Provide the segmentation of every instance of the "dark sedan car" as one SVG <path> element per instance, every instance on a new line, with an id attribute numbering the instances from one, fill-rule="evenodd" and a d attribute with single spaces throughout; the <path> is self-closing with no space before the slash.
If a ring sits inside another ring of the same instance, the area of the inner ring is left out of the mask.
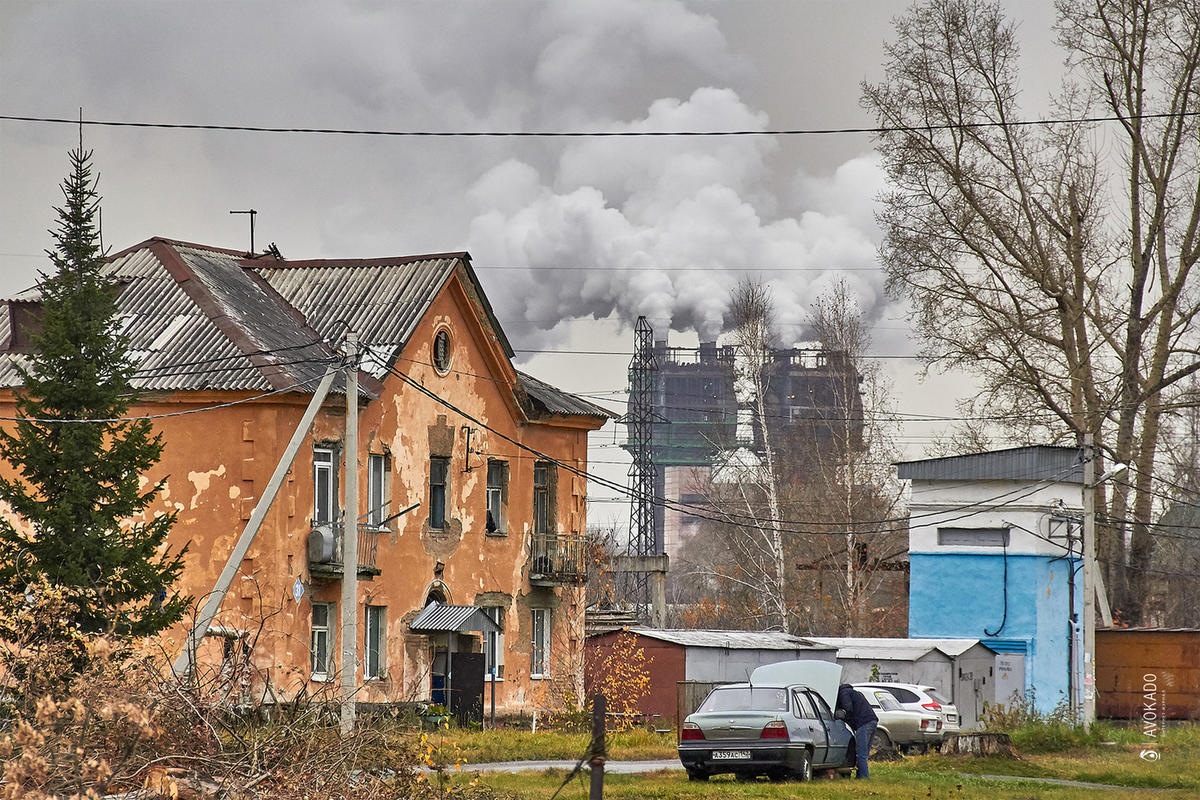
<path id="1" fill-rule="evenodd" d="M 765 775 L 773 779 L 797 778 L 802 781 L 810 780 L 813 769 L 847 770 L 853 765 L 852 735 L 845 723 L 835 717 L 824 694 L 835 698 L 842 668 L 829 662 L 798 661 L 757 669 L 749 682 L 718 687 L 682 725 L 678 753 L 691 780 L 705 780 L 712 774 L 733 773 L 742 779 Z"/>

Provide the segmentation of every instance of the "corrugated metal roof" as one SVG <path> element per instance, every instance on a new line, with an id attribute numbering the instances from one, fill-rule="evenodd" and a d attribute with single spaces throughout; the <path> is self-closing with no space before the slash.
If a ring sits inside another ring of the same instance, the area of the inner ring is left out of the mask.
<path id="1" fill-rule="evenodd" d="M 616 419 L 618 415 L 571 394 L 564 392 L 518 370 L 517 375 L 522 387 L 538 412 L 544 414 L 555 416 L 580 416 Z"/>
<path id="2" fill-rule="evenodd" d="M 716 630 L 673 630 L 638 628 L 631 628 L 632 631 L 645 636 L 688 647 L 700 647 L 751 650 L 814 650 L 825 651 L 835 649 L 834 647 L 781 632 L 763 632 Z"/>
<path id="3" fill-rule="evenodd" d="M 899 478 L 904 479 L 929 480 L 1009 480 L 1083 483 L 1083 469 L 1079 448 L 1038 445 L 964 455 L 897 463 Z"/>
<path id="4" fill-rule="evenodd" d="M 481 607 L 452 605 L 434 602 L 424 608 L 409 625 L 411 631 L 417 633 L 458 632 L 472 632 L 499 631 L 498 626 L 484 612 Z"/>
<path id="5" fill-rule="evenodd" d="M 954 657 L 980 643 L 980 639 L 940 638 L 904 638 L 856 637 L 813 637 L 814 641 L 821 642 L 838 648 L 838 658 L 862 659 L 897 660 L 908 661 L 917 660 L 936 649 L 949 657 Z"/>
<path id="6" fill-rule="evenodd" d="M 218 325 L 212 316 L 194 301 L 151 249 L 149 242 L 116 256 L 105 267 L 105 272 L 123 284 L 118 299 L 118 311 L 138 367 L 133 384 L 144 391 L 200 390 L 209 389 L 262 391 L 274 388 L 264 374 Z M 20 385 L 20 378 L 12 367 L 19 356 L 0 352 L 0 386 Z M 22 294 L 25 298 L 37 298 L 36 289 Z M 203 290 L 204 281 L 198 279 L 194 288 Z"/>
<path id="7" fill-rule="evenodd" d="M 357 331 L 366 355 L 364 370 L 381 379 L 443 287 L 456 274 L 493 329 L 507 357 L 514 355 L 465 252 L 366 260 L 288 261 L 266 257 L 250 258 L 233 251 L 155 237 L 112 257 L 104 271 L 122 284 L 117 306 L 138 370 L 133 384 L 142 391 L 219 390 L 266 391 L 299 385 L 298 392 L 311 392 L 335 355 L 326 342 L 339 340 L 347 328 Z M 519 372 L 519 379 L 535 415 L 560 415 L 610 418 L 610 412 Z M 0 351 L 0 386 L 11 387 L 21 384 L 15 368 L 24 355 Z M 8 308 L 0 305 L 0 342 L 8 338 Z M 36 301 L 40 295 L 35 287 L 13 299 Z M 373 397 L 372 388 L 359 382 L 362 396 Z M 344 381 L 339 375 L 333 390 L 344 391 Z"/>

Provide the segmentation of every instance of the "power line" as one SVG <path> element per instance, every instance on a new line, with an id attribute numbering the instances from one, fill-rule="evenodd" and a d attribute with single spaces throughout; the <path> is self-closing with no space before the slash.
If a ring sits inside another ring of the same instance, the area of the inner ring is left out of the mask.
<path id="1" fill-rule="evenodd" d="M 774 532 L 775 528 L 765 528 L 762 523 L 782 525 L 801 525 L 837 528 L 832 531 L 819 531 L 780 527 L 780 533 L 811 535 L 842 535 L 849 528 L 905 523 L 926 516 L 942 517 L 943 523 L 971 516 L 981 510 L 999 508 L 1036 493 L 1046 484 L 1051 483 L 1075 470 L 1073 466 L 1033 484 L 1031 488 L 1018 495 L 1023 487 L 989 498 L 925 514 L 865 521 L 779 520 L 759 518 L 740 514 L 726 514 L 722 517 L 711 516 L 707 513 L 711 508 L 658 497 L 651 498 L 651 502 L 663 508 L 678 511 L 697 518 L 759 530 Z M 634 495 L 628 488 L 531 447 L 498 430 L 455 405 L 393 366 L 380 364 L 409 386 L 462 417 L 521 449 L 572 473 L 629 497 Z M 958 517 L 944 518 L 944 514 L 951 514 L 959 511 L 967 512 Z M 864 531 L 867 534 L 891 534 L 897 531 Z M 995 504 L 1006 497 L 1010 498 L 1002 503 Z M 740 524 L 739 519 L 749 521 Z"/>
<path id="2" fill-rule="evenodd" d="M 1057 125 L 1078 125 L 1139 120 L 1172 119 L 1198 116 L 1200 112 L 1161 112 L 1133 115 L 1105 115 L 1027 120 L 970 122 L 916 125 L 824 128 L 742 129 L 718 130 L 602 130 L 588 131 L 544 130 L 540 131 L 494 130 L 465 131 L 459 130 L 414 130 L 311 127 L 261 126 L 229 124 L 161 122 L 79 119 L 17 115 L 0 115 L 0 121 L 126 128 L 355 136 L 369 137 L 461 138 L 688 138 L 829 136 L 855 134 L 928 133 L 957 130 L 974 130 L 996 128 L 1047 127 Z"/>
<path id="3" fill-rule="evenodd" d="M 53 418 L 0 416 L 0 421 L 37 423 L 42 424 L 110 424 L 161 419 L 195 414 L 240 405 L 276 395 L 310 387 L 321 379 L 317 377 L 256 395 L 227 402 L 173 412 L 125 417 L 91 419 L 87 418 Z"/>

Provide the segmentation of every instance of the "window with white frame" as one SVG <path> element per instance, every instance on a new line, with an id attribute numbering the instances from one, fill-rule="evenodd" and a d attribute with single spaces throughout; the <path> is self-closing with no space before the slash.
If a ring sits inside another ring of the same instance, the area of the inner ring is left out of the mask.
<path id="1" fill-rule="evenodd" d="M 433 530 L 441 530 L 445 529 L 447 499 L 449 495 L 449 459 L 444 457 L 431 457 L 430 462 L 429 510 L 428 527 Z"/>
<path id="2" fill-rule="evenodd" d="M 365 611 L 364 642 L 365 646 L 364 661 L 364 678 L 369 679 L 380 679 L 385 677 L 386 667 L 386 606 L 366 605 Z"/>
<path id="3" fill-rule="evenodd" d="M 320 680 L 327 678 L 333 671 L 333 659 L 336 610 L 336 603 L 312 603 L 311 644 L 310 650 L 312 678 Z"/>
<path id="4" fill-rule="evenodd" d="M 330 446 L 319 446 L 314 448 L 313 457 L 314 507 L 313 522 L 318 525 L 335 522 L 338 514 L 337 491 L 337 449 Z"/>
<path id="5" fill-rule="evenodd" d="M 531 678 L 550 678 L 551 613 L 550 609 L 531 609 L 532 629 Z"/>
<path id="6" fill-rule="evenodd" d="M 499 534 L 506 532 L 507 528 L 505 514 L 505 507 L 508 479 L 508 461 L 494 460 L 488 460 L 487 469 L 486 504 L 486 533 Z"/>
<path id="7" fill-rule="evenodd" d="M 388 483 L 390 460 L 386 454 L 371 454 L 368 456 L 367 497 L 368 503 L 367 524 L 373 526 L 380 526 L 387 517 L 388 501 Z"/>
<path id="8" fill-rule="evenodd" d="M 489 631 L 484 634 L 485 673 L 484 680 L 488 681 L 492 680 L 493 676 L 497 679 L 503 679 L 504 655 L 504 607 L 495 606 L 482 608 L 485 615 L 495 623 L 499 629 L 498 631 Z"/>

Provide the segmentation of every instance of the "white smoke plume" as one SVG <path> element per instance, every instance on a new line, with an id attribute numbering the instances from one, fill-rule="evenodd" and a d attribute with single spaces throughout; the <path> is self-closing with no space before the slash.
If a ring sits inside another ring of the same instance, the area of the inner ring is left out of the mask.
<path id="1" fill-rule="evenodd" d="M 512 158 L 486 172 L 467 193 L 475 212 L 469 234 L 471 252 L 482 254 L 481 265 L 526 266 L 531 269 L 505 271 L 502 279 L 488 282 L 495 304 L 546 333 L 563 319 L 616 315 L 627 324 L 645 314 L 659 330 L 694 331 L 707 341 L 722 333 L 731 289 L 744 275 L 759 276 L 773 289 L 784 344 L 803 339 L 810 301 L 844 276 L 868 317 L 877 317 L 885 302 L 875 259 L 876 231 L 872 216 L 873 198 L 882 187 L 883 176 L 874 157 L 851 159 L 826 178 L 795 174 L 786 197 L 769 189 L 779 183 L 770 163 L 778 145 L 771 137 L 666 138 L 662 139 L 583 139 L 568 147 L 548 169 Z M 644 116 L 630 122 L 613 121 L 603 127 L 614 130 L 766 129 L 766 115 L 748 108 L 732 90 L 705 87 L 683 100 L 667 98 L 652 102 Z"/>

